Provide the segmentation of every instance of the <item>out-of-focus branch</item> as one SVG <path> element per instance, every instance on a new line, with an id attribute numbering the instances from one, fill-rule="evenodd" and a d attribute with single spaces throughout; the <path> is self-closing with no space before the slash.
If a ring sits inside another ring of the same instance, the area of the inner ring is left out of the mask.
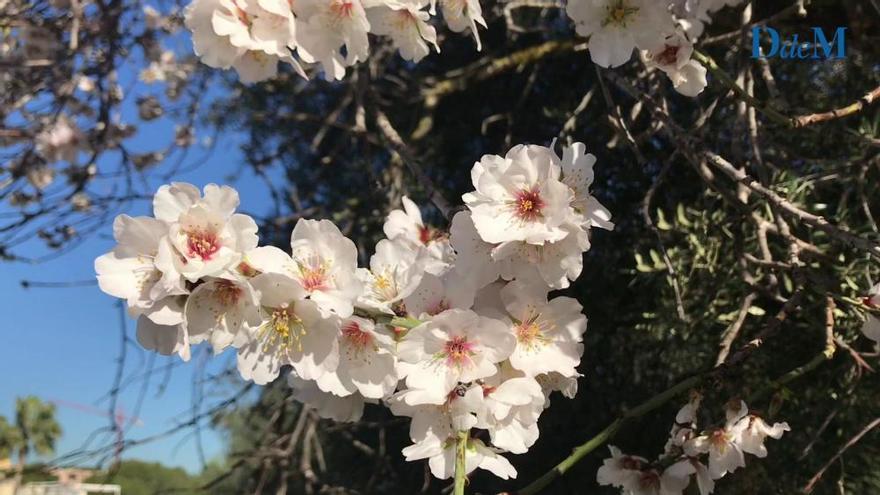
<path id="1" fill-rule="evenodd" d="M 450 204 L 436 186 L 433 181 L 424 171 L 419 163 L 409 150 L 408 146 L 404 142 L 385 114 L 381 111 L 377 111 L 376 116 L 376 123 L 382 135 L 388 143 L 393 151 L 402 159 L 416 179 L 425 189 L 432 202 L 438 209 L 444 217 L 447 217 L 452 209 Z"/>
<path id="2" fill-rule="evenodd" d="M 864 95 L 858 100 L 844 107 L 820 113 L 799 116 L 792 119 L 794 127 L 804 127 L 818 123 L 822 123 L 855 115 L 875 102 L 880 99 L 880 85 L 878 87 Z"/>

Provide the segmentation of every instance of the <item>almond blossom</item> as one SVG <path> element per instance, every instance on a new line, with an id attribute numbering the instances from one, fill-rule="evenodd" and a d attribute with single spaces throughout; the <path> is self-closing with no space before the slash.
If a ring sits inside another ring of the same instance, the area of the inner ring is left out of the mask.
<path id="1" fill-rule="evenodd" d="M 422 249 L 414 250 L 399 240 L 393 240 L 384 239 L 377 243 L 375 254 L 370 258 L 370 269 L 359 268 L 357 272 L 358 279 L 363 283 L 364 291 L 358 301 L 359 306 L 393 314 L 395 305 L 399 307 L 405 297 L 413 293 L 417 288 L 424 274 L 424 268 L 426 261 L 426 254 Z"/>
<path id="2" fill-rule="evenodd" d="M 247 329 L 259 326 L 261 321 L 257 298 L 249 282 L 233 274 L 222 277 L 207 278 L 204 283 L 195 288 L 187 299 L 184 311 L 190 343 L 197 344 L 203 341 L 209 342 L 215 354 L 219 353 L 229 346 L 238 343 L 235 347 L 243 345 L 247 338 Z"/>
<path id="3" fill-rule="evenodd" d="M 478 51 L 481 51 L 482 45 L 477 25 L 487 28 L 487 24 L 482 14 L 482 9 L 478 0 L 440 0 L 441 10 L 445 21 L 450 30 L 459 33 L 469 29 L 474 37 Z"/>
<path id="4" fill-rule="evenodd" d="M 407 386 L 425 392 L 420 399 L 424 403 L 442 404 L 459 383 L 465 383 L 491 376 L 497 372 L 496 364 L 507 358 L 513 350 L 514 338 L 501 321 L 480 316 L 470 310 L 450 309 L 439 314 L 429 321 L 409 331 L 398 347 L 401 374 L 405 377 Z"/>
<path id="5" fill-rule="evenodd" d="M 342 79 L 345 74 L 345 68 L 367 58 L 369 51 L 369 41 L 367 35 L 371 27 L 361 0 L 302 0 L 293 3 L 293 8 L 298 20 L 297 51 L 303 61 L 310 63 L 321 63 L 327 79 Z"/>
<path id="6" fill-rule="evenodd" d="M 663 71 L 670 79 L 676 91 L 686 96 L 694 97 L 701 93 L 708 83 L 706 78 L 707 70 L 697 61 L 690 58 L 693 51 L 693 46 L 682 31 L 678 30 L 674 33 L 665 37 L 663 41 L 645 52 L 649 63 Z"/>
<path id="7" fill-rule="evenodd" d="M 339 358 L 337 335 L 340 325 L 339 318 L 334 316 L 327 317 L 323 316 L 316 303 L 306 298 L 307 292 L 296 280 L 278 273 L 263 273 L 253 278 L 250 282 L 257 294 L 261 311 L 261 324 L 249 331 L 249 342 L 238 350 L 238 368 L 242 378 L 253 381 L 258 384 L 266 384 L 277 378 L 283 365 L 291 365 L 300 377 L 307 380 L 317 379 L 326 372 L 335 371 Z"/>
<path id="8" fill-rule="evenodd" d="M 450 308 L 470 309 L 474 303 L 475 291 L 471 283 L 456 271 L 449 271 L 441 277 L 427 273 L 422 278 L 417 288 L 403 300 L 407 314 L 424 321 Z"/>
<path id="9" fill-rule="evenodd" d="M 748 410 L 744 402 L 736 404 L 731 404 L 727 412 L 727 421 L 725 425 L 711 430 L 691 440 L 685 444 L 685 451 L 692 454 L 708 453 L 709 457 L 708 465 L 710 476 L 714 479 L 720 479 L 728 473 L 745 466 L 745 460 L 740 438 L 742 433 L 749 424 L 741 421 L 746 415 Z"/>
<path id="10" fill-rule="evenodd" d="M 487 155 L 474 165 L 471 174 L 475 191 L 461 197 L 471 211 L 473 222 L 482 239 L 490 243 L 517 241 L 540 245 L 561 240 L 569 233 L 562 226 L 574 217 L 570 205 L 572 198 L 571 190 L 560 181 L 561 170 L 551 149 L 539 146 L 519 145 L 511 149 L 505 156 Z"/>
<path id="11" fill-rule="evenodd" d="M 160 188 L 154 199 L 154 210 L 156 218 L 169 224 L 166 251 L 167 256 L 160 267 L 164 272 L 178 274 L 193 282 L 204 276 L 214 275 L 239 262 L 242 253 L 256 247 L 258 242 L 256 225 L 251 217 L 234 213 L 239 203 L 238 193 L 232 188 L 210 184 L 204 187 L 204 196 L 200 196 L 198 189 L 187 183 L 175 183 Z"/>
<path id="12" fill-rule="evenodd" d="M 339 353 L 339 361 L 334 373 L 327 373 L 317 378 L 316 382 L 321 390 L 342 397 L 357 393 L 366 398 L 379 399 L 390 395 L 397 386 L 396 361 L 394 353 L 395 344 L 390 330 L 381 326 L 377 326 L 373 321 L 353 315 L 340 324 L 337 338 Z"/>
<path id="13" fill-rule="evenodd" d="M 333 314 L 345 318 L 352 315 L 355 302 L 362 290 L 361 282 L 356 278 L 357 262 L 357 248 L 351 240 L 345 237 L 333 223 L 327 220 L 312 220 L 302 219 L 297 222 L 291 235 L 291 255 L 271 246 L 257 248 L 248 253 L 249 262 L 258 270 L 264 272 L 284 273 L 296 280 L 325 315 Z"/>
<path id="14" fill-rule="evenodd" d="M 586 317 L 581 313 L 582 307 L 576 300 L 566 297 L 556 297 L 548 302 L 547 291 L 518 281 L 509 283 L 501 292 L 501 297 L 512 320 L 512 329 L 517 343 L 509 358 L 512 367 L 531 377 L 541 374 L 555 372 L 566 377 L 577 376 L 576 368 L 579 364 L 583 349 L 582 338 L 587 326 Z"/>
<path id="15" fill-rule="evenodd" d="M 671 28 L 673 20 L 667 9 L 667 4 L 654 0 L 570 0 L 566 6 L 566 13 L 574 21 L 577 34 L 589 38 L 589 50 L 593 62 L 603 67 L 617 67 L 629 61 L 635 48 L 646 48 L 653 45 Z"/>
<path id="16" fill-rule="evenodd" d="M 429 256 L 426 260 L 425 272 L 440 275 L 447 270 L 452 262 L 454 253 L 450 244 L 448 235 L 438 229 L 426 225 L 423 221 L 421 213 L 417 205 L 404 195 L 402 199 L 404 210 L 393 210 L 389 213 L 383 226 L 384 233 L 389 240 L 395 241 L 399 240 L 411 246 L 416 250 L 421 247 L 425 248 Z"/>
<path id="17" fill-rule="evenodd" d="M 306 407 L 315 411 L 320 417 L 340 422 L 356 422 L 362 417 L 365 403 L 364 398 L 356 393 L 343 397 L 322 391 L 314 381 L 300 379 L 296 374 L 290 373 L 287 378 L 288 383 L 292 390 L 292 395 L 294 399 L 300 402 Z"/>
<path id="18" fill-rule="evenodd" d="M 403 453 L 407 461 L 423 459 L 427 458 L 431 473 L 439 479 L 449 479 L 455 474 L 456 438 L 441 439 L 429 437 L 423 441 L 403 449 Z M 468 438 L 465 453 L 465 475 L 478 468 L 487 470 L 503 479 L 516 478 L 516 471 L 509 461 L 488 447 L 480 439 Z"/>
<path id="19" fill-rule="evenodd" d="M 278 62 L 286 62 L 304 77 L 304 72 L 297 61 L 292 57 L 290 49 L 297 47 L 295 18 L 286 0 L 194 0 L 186 9 L 184 19 L 185 25 L 192 31 L 194 51 L 207 66 L 224 69 L 234 67 L 243 82 L 248 83 L 261 81 L 273 77 L 277 72 Z"/>
<path id="20" fill-rule="evenodd" d="M 429 43 L 439 52 L 435 28 L 426 22 L 430 19 L 429 13 L 421 9 L 428 5 L 428 0 L 386 0 L 379 2 L 369 2 L 367 12 L 372 32 L 379 35 L 386 35 L 390 37 L 404 59 L 415 62 L 419 61 L 430 53 Z"/>

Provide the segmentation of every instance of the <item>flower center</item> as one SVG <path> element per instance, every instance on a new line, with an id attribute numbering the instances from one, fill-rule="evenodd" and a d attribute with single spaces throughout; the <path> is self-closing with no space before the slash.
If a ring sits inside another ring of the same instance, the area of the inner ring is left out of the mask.
<path id="1" fill-rule="evenodd" d="M 317 256 L 311 256 L 303 260 L 296 260 L 299 271 L 299 275 L 300 281 L 305 290 L 309 292 L 327 290 L 329 287 L 328 264 L 321 258 Z"/>
<path id="2" fill-rule="evenodd" d="M 710 438 L 710 443 L 717 449 L 722 453 L 726 450 L 728 445 L 732 439 L 730 434 L 723 429 L 717 429 L 711 433 Z"/>
<path id="3" fill-rule="evenodd" d="M 364 331 L 357 322 L 350 322 L 342 328 L 343 337 L 347 343 L 357 351 L 361 351 L 371 344 L 372 340 L 372 336 L 367 332 Z"/>
<path id="4" fill-rule="evenodd" d="M 523 346 L 530 351 L 546 344 L 551 340 L 545 335 L 545 331 L 549 330 L 551 326 L 547 321 L 539 321 L 540 314 L 536 314 L 525 319 L 515 327 L 515 334 L 519 345 Z"/>
<path id="5" fill-rule="evenodd" d="M 241 261 L 237 266 L 237 269 L 240 274 L 248 278 L 254 277 L 261 273 L 257 269 L 245 261 Z"/>
<path id="6" fill-rule="evenodd" d="M 236 305 L 240 299 L 243 293 L 242 289 L 232 282 L 227 280 L 220 280 L 215 283 L 215 287 L 213 293 L 214 296 L 220 304 L 226 307 Z"/>
<path id="7" fill-rule="evenodd" d="M 283 347 L 290 348 L 296 343 L 298 350 L 302 350 L 301 336 L 306 335 L 306 330 L 301 319 L 294 313 L 293 309 L 287 306 L 276 308 L 265 308 L 270 314 L 270 320 L 263 326 L 264 339 L 264 348 L 266 349 L 279 342 Z"/>
<path id="8" fill-rule="evenodd" d="M 666 45 L 664 50 L 655 56 L 654 59 L 657 63 L 664 66 L 673 65 L 677 62 L 680 46 Z"/>
<path id="9" fill-rule="evenodd" d="M 462 336 L 456 336 L 446 342 L 441 356 L 445 358 L 446 364 L 451 367 L 462 367 L 470 363 L 471 357 L 475 354 L 473 350 L 474 344 L 468 341 L 466 337 Z"/>
<path id="10" fill-rule="evenodd" d="M 375 298 L 379 301 L 385 302 L 393 300 L 397 297 L 397 293 L 396 280 L 393 275 L 386 269 L 382 274 L 373 274 L 372 287 L 372 291 Z"/>
<path id="11" fill-rule="evenodd" d="M 658 489 L 660 486 L 660 477 L 659 473 L 655 470 L 651 470 L 649 471 L 645 471 L 640 474 L 639 484 L 641 488 L 646 490 L 653 489 Z"/>
<path id="12" fill-rule="evenodd" d="M 542 211 L 545 206 L 545 203 L 541 196 L 539 188 L 535 186 L 527 190 L 522 190 L 516 193 L 513 206 L 515 210 L 515 215 L 522 220 L 527 221 L 535 221 L 542 216 Z"/>
<path id="13" fill-rule="evenodd" d="M 633 7 L 627 4 L 626 0 L 617 0 L 606 6 L 607 14 L 602 24 L 603 26 L 612 25 L 625 28 L 635 14 L 639 11 L 639 7 Z"/>
<path id="14" fill-rule="evenodd" d="M 349 1 L 340 1 L 338 2 L 333 2 L 330 6 L 330 10 L 334 17 L 338 20 L 344 18 L 351 18 L 353 14 L 353 2 Z"/>
<path id="15" fill-rule="evenodd" d="M 221 247 L 220 242 L 216 233 L 204 230 L 194 230 L 186 233 L 187 237 L 187 244 L 188 256 L 191 258 L 200 258 L 205 261 L 211 260 L 213 256 Z"/>
<path id="16" fill-rule="evenodd" d="M 422 244 L 427 245 L 430 241 L 434 239 L 434 232 L 429 227 L 425 226 L 421 226 L 419 229 L 419 239 Z"/>
<path id="17" fill-rule="evenodd" d="M 641 463 L 639 460 L 629 456 L 625 456 L 620 459 L 620 465 L 621 469 L 630 470 L 641 470 Z"/>

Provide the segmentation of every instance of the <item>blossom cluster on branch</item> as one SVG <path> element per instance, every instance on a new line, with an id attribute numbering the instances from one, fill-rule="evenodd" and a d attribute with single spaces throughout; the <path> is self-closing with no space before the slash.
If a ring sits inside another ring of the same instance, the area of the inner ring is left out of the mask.
<path id="1" fill-rule="evenodd" d="M 192 31 L 195 51 L 208 66 L 225 69 L 234 68 L 243 82 L 255 82 L 275 77 L 279 63 L 286 63 L 302 76 L 307 77 L 301 63 L 319 63 L 328 79 L 344 78 L 346 68 L 365 60 L 369 54 L 369 34 L 388 37 L 404 59 L 417 62 L 429 54 L 432 46 L 439 53 L 436 28 L 429 22 L 436 13 L 436 0 L 310 0 L 291 2 L 284 0 L 194 0 L 186 10 L 186 25 Z M 578 34 L 589 38 L 589 49 L 593 62 L 604 67 L 616 67 L 630 60 L 635 49 L 641 51 L 648 62 L 668 75 L 677 91 L 688 96 L 697 96 L 706 86 L 706 69 L 691 57 L 694 40 L 701 35 L 705 24 L 711 21 L 710 14 L 727 5 L 733 5 L 742 0 L 568 0 L 566 10 Z M 479 0 L 440 0 L 441 12 L 446 25 L 454 32 L 470 31 L 481 49 L 478 25 L 486 27 Z"/>
<path id="2" fill-rule="evenodd" d="M 766 457 L 768 453 L 764 443 L 767 437 L 778 439 L 790 428 L 786 422 L 770 425 L 754 412 L 750 412 L 745 402 L 738 400 L 731 401 L 726 408 L 726 417 L 724 425 L 701 430 L 697 427 L 701 397 L 695 392 L 689 403 L 682 407 L 677 414 L 664 451 L 654 463 L 642 457 L 623 454 L 617 447 L 609 446 L 612 457 L 606 459 L 597 473 L 598 484 L 618 487 L 626 495 L 681 495 L 695 478 L 700 495 L 708 495 L 714 491 L 715 481 L 745 466 L 745 453 L 761 458 Z"/>
<path id="3" fill-rule="evenodd" d="M 515 469 L 499 452 L 525 453 L 539 436 L 537 423 L 552 391 L 574 396 L 587 321 L 577 300 L 565 296 L 549 297 L 550 290 L 568 287 L 580 274 L 592 227 L 613 229 L 609 212 L 590 194 L 595 158 L 576 142 L 559 156 L 551 147 L 516 145 L 505 156 L 485 155 L 471 170 L 475 190 L 462 197 L 468 209 L 457 213 L 447 234 L 425 224 L 418 206 L 404 197 L 403 209 L 390 212 L 368 267 L 359 267 L 356 246 L 330 220 L 299 220 L 291 235 L 290 252 L 271 246 L 258 247 L 257 225 L 250 217 L 235 212 L 240 200 L 235 189 L 210 184 L 201 192 L 191 184 L 175 183 L 161 187 L 153 200 L 154 217 L 118 216 L 114 224 L 115 249 L 95 260 L 99 285 L 104 292 L 126 300 L 130 314 L 138 316 L 137 337 L 142 347 L 188 360 L 192 345 L 207 341 L 216 354 L 231 346 L 237 350 L 240 376 L 261 385 L 275 380 L 286 365 L 293 396 L 325 417 L 341 421 L 358 421 L 366 403 L 385 403 L 394 414 L 412 418 L 410 433 L 413 444 L 402 451 L 408 460 L 428 459 L 433 475 L 448 479 L 455 471 L 456 446 L 465 435 L 466 470 L 486 469 L 503 478 L 516 477 Z"/>

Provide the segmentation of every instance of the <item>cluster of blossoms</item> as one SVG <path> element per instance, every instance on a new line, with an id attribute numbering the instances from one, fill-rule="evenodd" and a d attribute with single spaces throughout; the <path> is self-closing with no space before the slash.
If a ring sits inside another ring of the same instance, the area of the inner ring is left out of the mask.
<path id="1" fill-rule="evenodd" d="M 590 38 L 589 49 L 593 62 L 604 67 L 616 67 L 624 64 L 630 60 L 635 49 L 639 50 L 650 66 L 660 69 L 668 76 L 676 90 L 685 96 L 696 96 L 707 86 L 706 69 L 698 61 L 691 59 L 694 41 L 702 34 L 705 24 L 711 22 L 710 14 L 724 7 L 738 4 L 743 0 L 568 0 L 566 11 L 574 23 L 577 33 Z"/>
<path id="2" fill-rule="evenodd" d="M 239 375 L 260 385 L 277 379 L 286 365 L 293 396 L 325 417 L 340 421 L 357 421 L 366 403 L 383 403 L 396 415 L 411 417 L 411 445 L 402 451 L 408 460 L 428 459 L 432 473 L 441 479 L 453 476 L 456 442 L 466 437 L 467 472 L 480 467 L 506 479 L 517 474 L 500 452 L 525 453 L 539 436 L 537 423 L 552 391 L 574 396 L 587 321 L 578 302 L 570 297 L 548 297 L 549 291 L 566 287 L 580 275 L 591 227 L 613 228 L 608 211 L 590 194 L 595 159 L 580 142 L 564 149 L 561 157 L 550 147 L 519 145 L 502 156 L 486 155 L 471 169 L 475 191 L 464 195 L 467 210 L 456 213 L 448 233 L 426 226 L 417 205 L 403 197 L 403 209 L 390 212 L 384 225 L 385 238 L 378 242 L 368 267 L 358 267 L 357 247 L 329 220 L 300 220 L 292 231 L 290 252 L 271 246 L 258 247 L 257 226 L 249 216 L 235 213 L 239 195 L 229 187 L 206 185 L 203 194 L 193 185 L 177 183 L 161 187 L 154 197 L 154 218 L 120 215 L 114 223 L 115 249 L 95 260 L 99 284 L 106 293 L 126 300 L 130 313 L 138 317 L 137 338 L 145 348 L 189 359 L 191 345 L 207 341 L 216 354 L 231 346 L 237 350 Z"/>
<path id="3" fill-rule="evenodd" d="M 626 455 L 614 446 L 610 447 L 612 457 L 606 459 L 596 474 L 599 484 L 618 487 L 626 495 L 680 495 L 689 487 L 694 476 L 700 495 L 707 495 L 714 491 L 715 481 L 745 465 L 745 453 L 761 458 L 767 457 L 768 452 L 764 444 L 767 437 L 778 439 L 790 429 L 787 423 L 776 423 L 771 426 L 754 413 L 750 413 L 746 404 L 742 400 L 731 401 L 726 407 L 726 419 L 724 425 L 700 431 L 697 425 L 700 396 L 694 392 L 689 403 L 678 411 L 663 454 L 653 463 L 642 457 Z"/>
<path id="4" fill-rule="evenodd" d="M 304 76 L 301 63 L 320 63 L 327 79 L 342 79 L 346 68 L 366 59 L 369 53 L 368 33 L 388 37 L 406 60 L 417 62 L 430 53 L 431 46 L 439 52 L 436 30 L 428 21 L 436 12 L 436 1 L 430 0 L 267 0 L 194 0 L 185 13 L 185 25 L 192 31 L 195 51 L 208 66 L 225 69 L 235 68 L 243 82 L 261 81 L 275 76 L 279 62 L 287 63 Z M 456 32 L 470 30 L 480 48 L 477 24 L 485 26 L 478 0 L 440 0 L 444 20 L 450 29 Z"/>
<path id="5" fill-rule="evenodd" d="M 430 23 L 432 15 L 436 14 L 436 0 L 306 0 L 294 2 L 286 0 L 194 0 L 186 10 L 186 26 L 192 31 L 195 51 L 208 66 L 225 69 L 235 68 L 243 82 L 261 81 L 276 76 L 279 62 L 290 64 L 298 73 L 305 76 L 301 63 L 320 63 L 327 78 L 338 79 L 344 77 L 346 68 L 366 59 L 369 53 L 369 33 L 388 37 L 404 59 L 417 62 L 430 53 L 432 47 L 439 52 L 436 29 Z M 694 40 L 701 35 L 710 14 L 727 5 L 737 4 L 742 0 L 568 0 L 565 10 L 574 23 L 578 34 L 589 38 L 589 48 L 593 62 L 604 67 L 616 67 L 629 61 L 635 49 L 640 50 L 650 65 L 666 73 L 680 93 L 690 96 L 698 95 L 706 86 L 706 69 L 691 57 Z M 477 25 L 486 26 L 479 0 L 440 0 L 443 18 L 450 29 L 456 32 L 470 31 L 481 49 Z"/>

